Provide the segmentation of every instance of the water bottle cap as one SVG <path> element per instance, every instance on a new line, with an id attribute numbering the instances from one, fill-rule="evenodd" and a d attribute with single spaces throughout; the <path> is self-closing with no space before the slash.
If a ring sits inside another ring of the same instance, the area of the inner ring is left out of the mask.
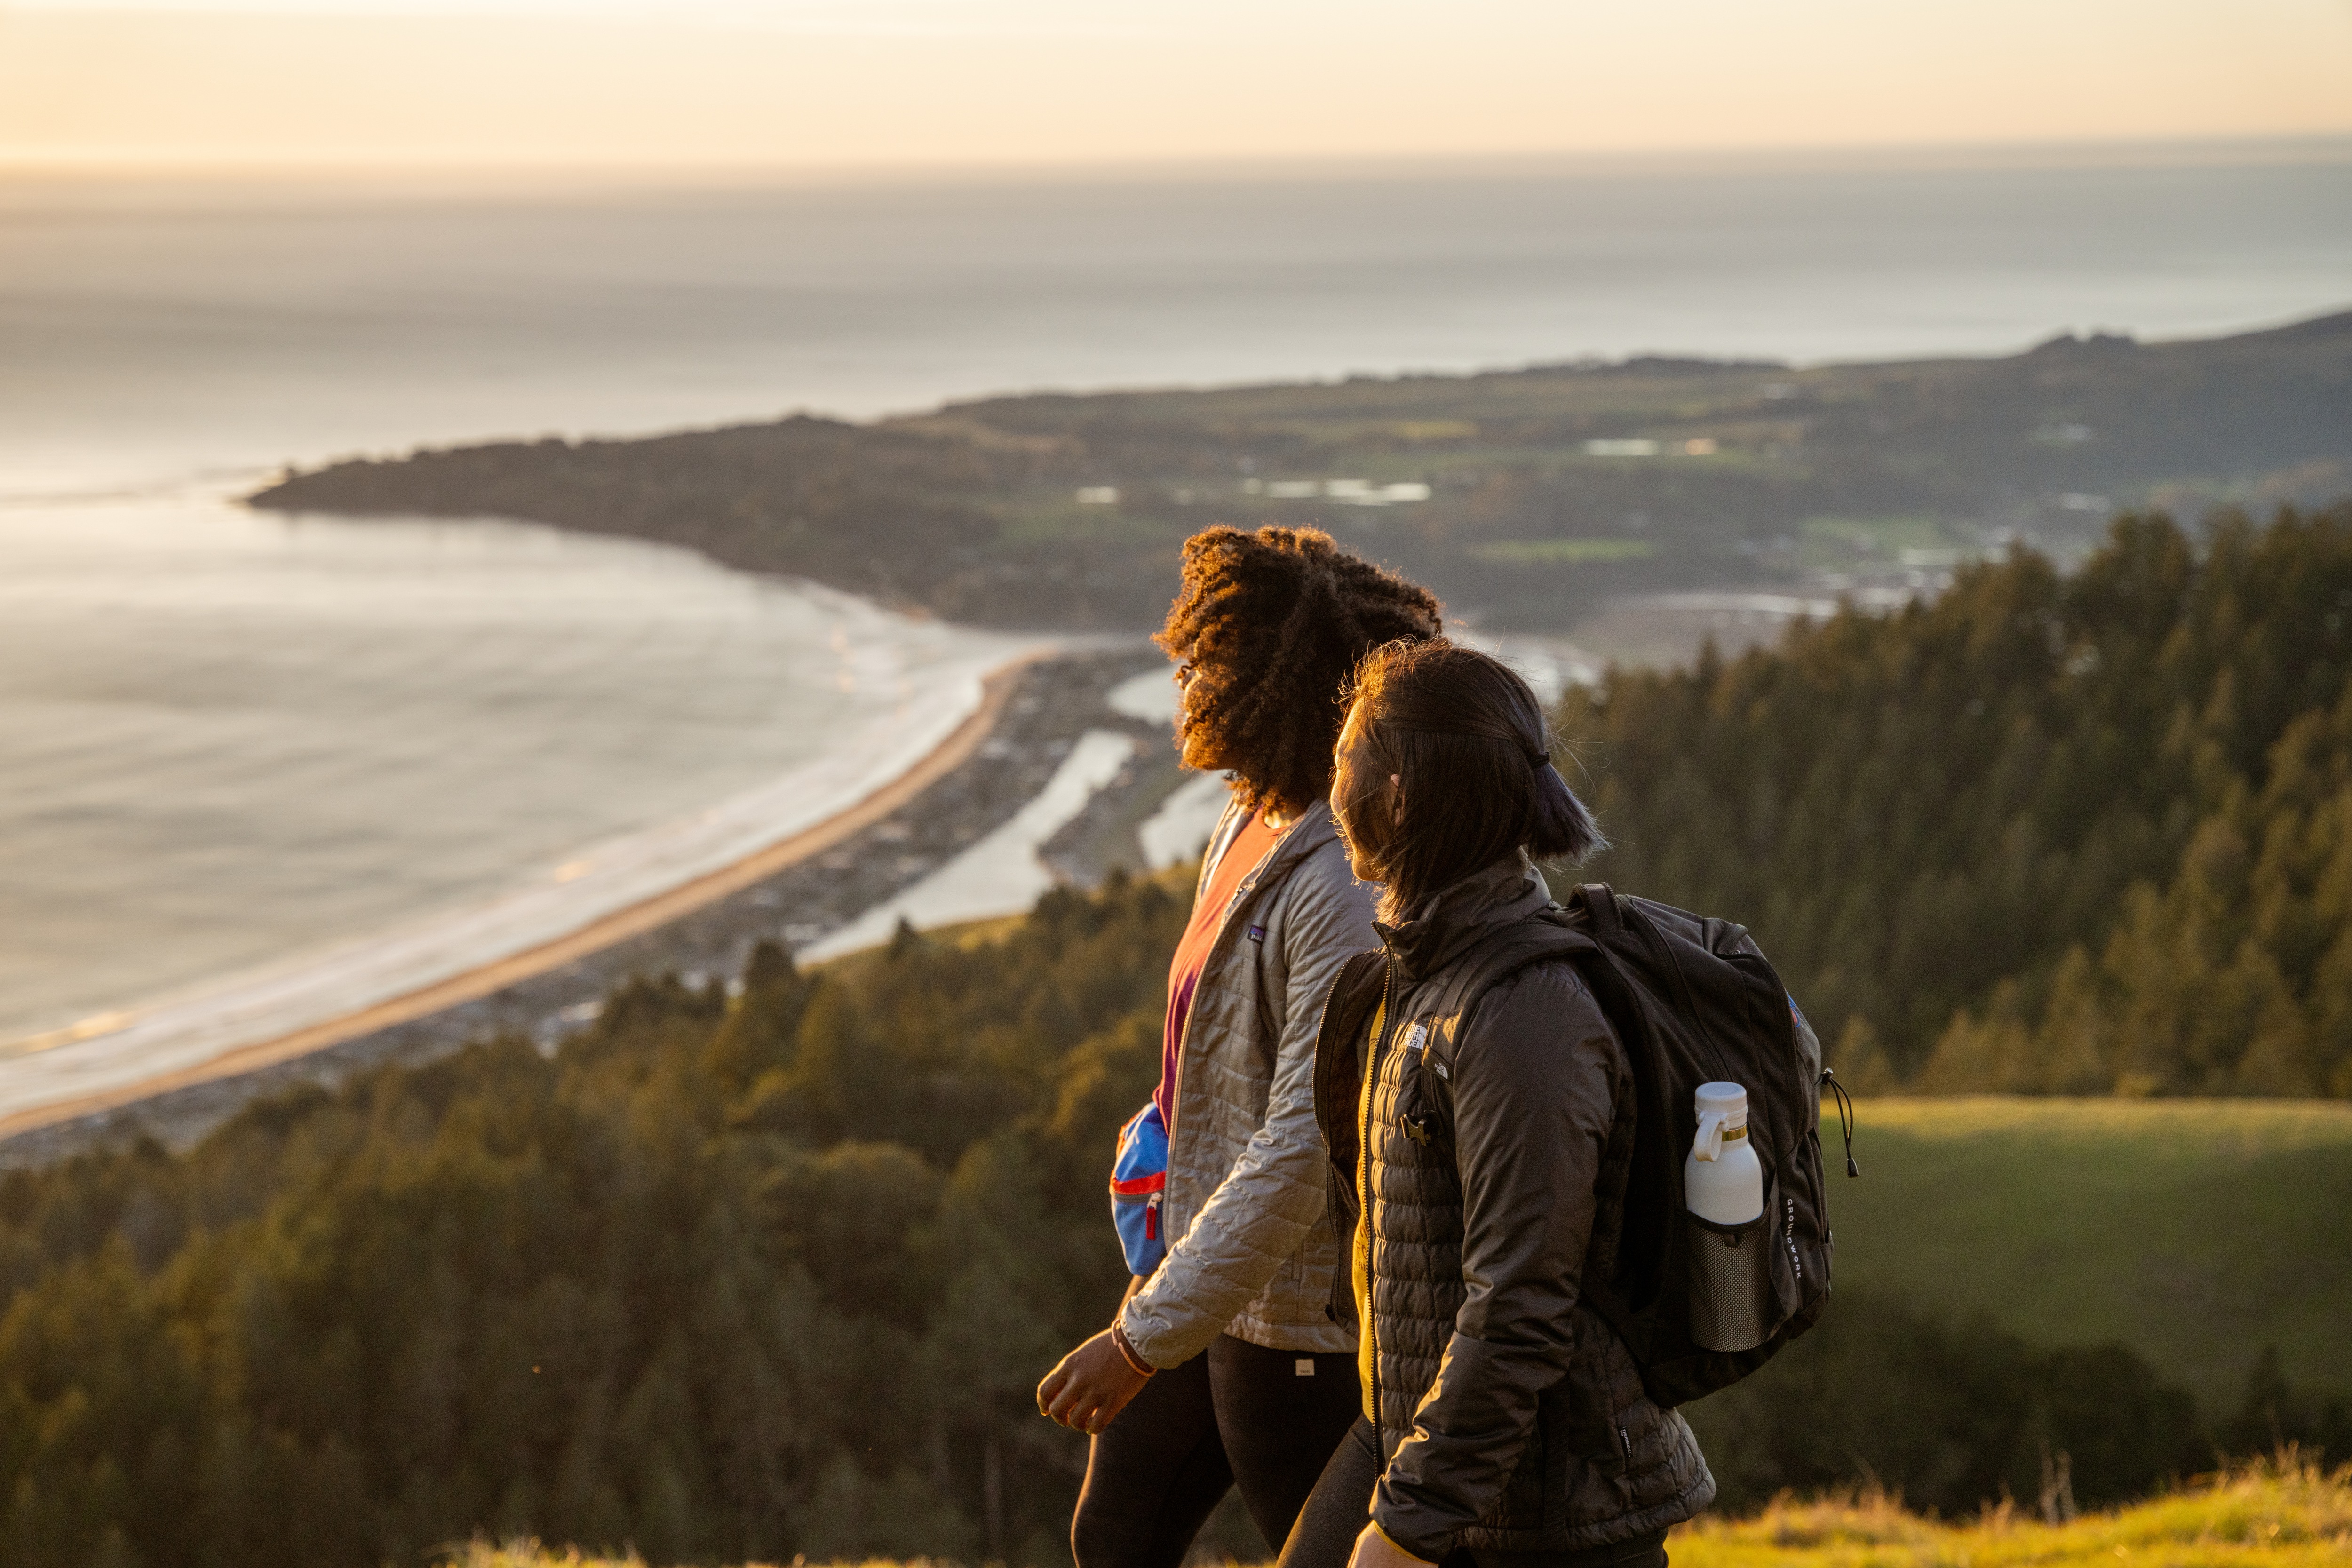
<path id="1" fill-rule="evenodd" d="M 1747 1091 L 1742 1085 L 1726 1081 L 1715 1081 L 1699 1085 L 1695 1093 L 1695 1108 L 1696 1114 L 1703 1117 L 1712 1112 L 1722 1116 L 1726 1126 L 1744 1126 L 1748 1102 Z"/>

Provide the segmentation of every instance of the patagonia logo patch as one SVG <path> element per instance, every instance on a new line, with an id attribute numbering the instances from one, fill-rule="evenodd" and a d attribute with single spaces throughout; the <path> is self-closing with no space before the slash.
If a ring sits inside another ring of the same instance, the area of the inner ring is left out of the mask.
<path id="1" fill-rule="evenodd" d="M 1265 927 L 1259 924 L 1252 924 L 1247 929 L 1247 936 L 1250 941 L 1263 943 L 1265 936 Z"/>

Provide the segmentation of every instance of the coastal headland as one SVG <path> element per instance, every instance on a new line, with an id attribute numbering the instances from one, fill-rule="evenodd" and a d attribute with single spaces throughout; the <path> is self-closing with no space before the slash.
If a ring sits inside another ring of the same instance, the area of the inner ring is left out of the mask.
<path id="1" fill-rule="evenodd" d="M 1159 621 L 1183 538 L 1215 522 L 1318 525 L 1433 587 L 1455 615 L 1485 630 L 1561 634 L 1603 656 L 1647 662 L 1660 617 L 1684 621 L 1676 659 L 1711 631 L 1721 644 L 1768 640 L 1793 617 L 1824 615 L 1842 596 L 1884 606 L 1941 590 L 1957 568 L 2031 546 L 2064 563 L 2094 547 L 2116 512 L 2320 504 L 2352 487 L 2352 312 L 2254 333 L 2170 343 L 2065 333 L 2010 357 L 1818 365 L 1648 357 L 1466 375 L 1417 374 L 1210 389 L 992 398 L 868 424 L 804 416 L 636 439 L 485 443 L 291 472 L 251 499 L 261 509 L 348 515 L 500 516 L 682 545 L 743 570 L 782 573 L 976 626 L 1144 630 Z M 1614 624 L 1630 599 L 1641 625 Z"/>

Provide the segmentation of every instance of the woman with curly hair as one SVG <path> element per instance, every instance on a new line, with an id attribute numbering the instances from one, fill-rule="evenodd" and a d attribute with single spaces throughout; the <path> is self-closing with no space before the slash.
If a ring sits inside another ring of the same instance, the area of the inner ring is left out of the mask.
<path id="1" fill-rule="evenodd" d="M 1166 1131 L 1165 1184 L 1151 1217 L 1152 1252 L 1129 1255 L 1136 1274 L 1114 1324 L 1070 1352 L 1038 1388 L 1040 1410 L 1094 1438 L 1072 1536 L 1078 1568 L 1175 1568 L 1213 1509 L 1235 1482 L 1265 1541 L 1277 1551 L 1359 1405 L 1353 1328 L 1330 1315 L 1340 1257 L 1328 1203 L 1328 1155 L 1313 1113 L 1313 1049 L 1321 1002 L 1346 958 L 1376 943 L 1372 889 L 1354 880 L 1327 801 L 1348 679 L 1374 647 L 1441 638 L 1441 605 L 1426 589 L 1345 552 L 1316 529 L 1217 527 L 1186 542 L 1181 590 L 1157 640 L 1178 666 L 1177 742 L 1186 767 L 1228 773 L 1234 795 L 1207 847 L 1190 924 L 1171 963 L 1160 1081 L 1144 1113 Z"/>

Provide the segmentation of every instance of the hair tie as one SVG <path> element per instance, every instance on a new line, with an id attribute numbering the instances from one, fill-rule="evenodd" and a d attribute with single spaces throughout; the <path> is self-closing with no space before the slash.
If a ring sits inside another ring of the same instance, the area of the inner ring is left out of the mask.
<path id="1" fill-rule="evenodd" d="M 1552 759 L 1548 752 L 1531 751 L 1526 754 L 1532 768 L 1539 771 L 1552 765 Z"/>

